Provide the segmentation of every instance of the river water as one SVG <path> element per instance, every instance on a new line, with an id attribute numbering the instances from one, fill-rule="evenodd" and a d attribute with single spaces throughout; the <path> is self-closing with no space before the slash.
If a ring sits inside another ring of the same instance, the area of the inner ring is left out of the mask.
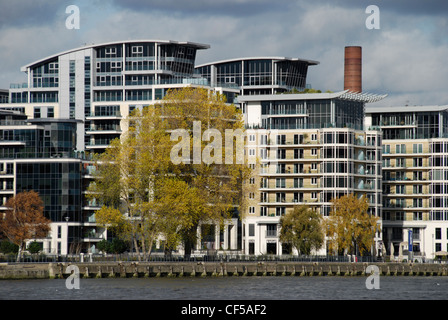
<path id="1" fill-rule="evenodd" d="M 79 279 L 79 288 L 68 289 L 66 285 L 69 280 L 60 279 L 46 280 L 0 280 L 0 300 L 197 300 L 231 300 L 235 301 L 244 300 L 364 300 L 448 300 L 448 277 L 427 277 L 383 276 L 378 279 L 378 288 L 368 289 L 366 285 L 367 277 L 292 277 L 285 277 L 235 277 L 213 278 L 133 278 Z M 68 284 L 73 288 L 74 280 Z"/>

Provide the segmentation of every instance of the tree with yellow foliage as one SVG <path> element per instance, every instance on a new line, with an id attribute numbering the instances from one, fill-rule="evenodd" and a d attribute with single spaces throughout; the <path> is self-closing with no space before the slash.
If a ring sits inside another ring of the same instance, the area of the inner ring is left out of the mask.
<path id="1" fill-rule="evenodd" d="M 374 243 L 374 235 L 379 229 L 379 218 L 368 213 L 369 204 L 366 197 L 357 198 L 354 194 L 349 194 L 336 199 L 332 199 L 332 206 L 330 214 L 324 223 L 327 237 L 329 238 L 328 245 L 330 251 L 342 253 L 344 250 L 346 254 L 359 254 L 364 255 L 369 253 Z"/>
<path id="2" fill-rule="evenodd" d="M 226 103 L 222 95 L 201 88 L 184 88 L 170 91 L 159 103 L 136 110 L 127 120 L 129 129 L 118 139 L 114 140 L 106 151 L 97 161 L 97 178 L 90 188 L 92 195 L 105 205 L 96 214 L 97 223 L 108 227 L 121 237 L 132 242 L 137 253 L 147 259 L 153 244 L 157 237 L 162 236 L 168 248 L 173 248 L 183 242 L 187 254 L 196 240 L 197 229 L 201 221 L 211 221 L 221 226 L 232 214 L 236 207 L 245 205 L 241 184 L 251 173 L 247 165 L 234 161 L 239 155 L 235 152 L 231 152 L 232 162 L 222 160 L 230 158 L 225 145 L 228 140 L 219 139 L 218 133 L 244 129 L 242 118 L 235 106 Z M 232 151 L 238 151 L 232 143 Z"/>

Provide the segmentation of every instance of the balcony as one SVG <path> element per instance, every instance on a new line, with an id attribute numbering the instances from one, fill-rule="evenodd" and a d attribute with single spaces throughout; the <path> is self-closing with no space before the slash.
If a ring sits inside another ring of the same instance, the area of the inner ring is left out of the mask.
<path id="1" fill-rule="evenodd" d="M 92 231 L 84 233 L 83 238 L 84 241 L 87 242 L 98 242 L 104 239 L 102 233 L 94 232 L 95 231 Z"/>
<path id="2" fill-rule="evenodd" d="M 86 134 L 108 134 L 121 133 L 122 131 L 120 125 L 116 125 L 111 124 L 107 125 L 91 125 L 89 129 L 86 132 Z"/>
<path id="3" fill-rule="evenodd" d="M 120 111 L 117 111 L 113 112 L 95 113 L 91 113 L 88 117 L 87 115 L 86 120 L 90 120 L 109 119 L 121 119 L 122 117 L 121 113 Z"/>

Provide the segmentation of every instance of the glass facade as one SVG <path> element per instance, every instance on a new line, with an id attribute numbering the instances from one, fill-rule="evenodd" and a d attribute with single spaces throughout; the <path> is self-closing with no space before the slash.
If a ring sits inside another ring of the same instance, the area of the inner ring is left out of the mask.
<path id="1" fill-rule="evenodd" d="M 306 79 L 308 66 L 317 63 L 302 60 L 298 60 L 283 58 L 268 58 L 264 59 L 256 58 L 251 59 L 238 59 L 230 61 L 220 62 L 200 66 L 196 68 L 198 73 L 214 86 L 221 87 L 242 87 L 242 94 L 246 95 L 263 94 L 271 94 L 279 92 L 285 92 L 294 88 L 303 90 L 306 86 Z"/>
<path id="2" fill-rule="evenodd" d="M 77 162 L 48 162 L 26 163 L 17 162 L 16 167 L 16 187 L 17 193 L 24 191 L 31 190 L 38 192 L 45 205 L 44 212 L 46 217 L 50 219 L 54 222 L 82 222 L 81 207 L 82 202 L 81 193 L 81 164 L 78 160 Z"/>
<path id="3" fill-rule="evenodd" d="M 274 100 L 261 102 L 261 115 L 262 121 L 261 128 L 270 129 L 301 129 L 338 128 L 350 128 L 362 130 L 364 126 L 364 103 L 362 102 L 337 99 L 317 99 L 315 100 L 300 100 L 282 101 Z"/>
<path id="4" fill-rule="evenodd" d="M 385 139 L 424 139 L 448 137 L 448 110 L 442 110 L 440 111 L 422 111 L 375 113 L 371 113 L 372 125 L 375 126 L 381 126 Z"/>

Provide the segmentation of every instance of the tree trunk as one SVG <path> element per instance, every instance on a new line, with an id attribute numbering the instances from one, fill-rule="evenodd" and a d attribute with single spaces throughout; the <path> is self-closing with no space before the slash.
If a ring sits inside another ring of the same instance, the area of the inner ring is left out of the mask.
<path id="1" fill-rule="evenodd" d="M 184 252 L 185 257 L 190 257 L 191 255 L 191 253 L 195 246 L 197 239 L 197 231 L 198 225 L 194 225 L 193 227 L 188 230 L 185 231 L 184 236 L 184 242 L 185 254 Z"/>
<path id="2" fill-rule="evenodd" d="M 21 243 L 19 246 L 17 257 L 16 262 L 20 262 L 20 259 L 22 255 L 23 251 L 24 243 Z"/>
<path id="3" fill-rule="evenodd" d="M 134 235 L 133 240 L 135 249 L 137 254 L 138 260 L 139 261 L 141 261 L 140 252 L 137 240 L 135 236 Z"/>

